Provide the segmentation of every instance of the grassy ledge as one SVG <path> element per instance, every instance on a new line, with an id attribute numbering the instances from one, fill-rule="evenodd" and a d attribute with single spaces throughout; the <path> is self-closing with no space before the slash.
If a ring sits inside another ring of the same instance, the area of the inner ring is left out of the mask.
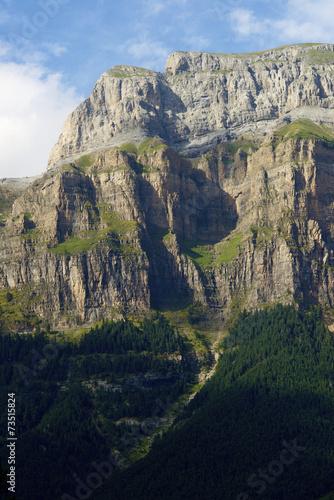
<path id="1" fill-rule="evenodd" d="M 180 249 L 182 253 L 186 255 L 203 269 L 207 268 L 211 266 L 213 261 L 213 247 L 207 244 L 203 244 L 203 242 L 194 240 L 182 240 L 180 243 Z"/>
<path id="2" fill-rule="evenodd" d="M 138 228 L 136 221 L 132 221 L 122 220 L 117 213 L 108 210 L 102 205 L 99 207 L 100 211 L 100 221 L 107 226 L 102 229 L 96 229 L 89 231 L 84 231 L 77 235 L 73 236 L 66 241 L 59 244 L 55 247 L 48 250 L 52 253 L 61 254 L 75 254 L 85 252 L 94 249 L 99 243 L 104 242 L 117 252 L 127 256 L 138 253 L 133 246 L 127 243 L 121 242 L 121 236 Z"/>
<path id="3" fill-rule="evenodd" d="M 243 233 L 240 232 L 230 239 L 223 242 L 219 247 L 219 252 L 220 254 L 216 261 L 217 265 L 223 264 L 227 264 L 237 256 L 240 250 L 240 246 L 242 242 L 243 238 Z"/>
<path id="4" fill-rule="evenodd" d="M 300 120 L 284 126 L 277 130 L 274 134 L 274 144 L 275 150 L 279 144 L 286 142 L 291 139 L 321 140 L 325 145 L 331 148 L 334 148 L 334 134 L 329 128 L 324 125 L 320 126 L 306 120 Z"/>

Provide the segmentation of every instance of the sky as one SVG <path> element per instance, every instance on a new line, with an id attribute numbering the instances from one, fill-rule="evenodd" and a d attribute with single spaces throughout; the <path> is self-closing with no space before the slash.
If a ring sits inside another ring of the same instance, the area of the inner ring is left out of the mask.
<path id="1" fill-rule="evenodd" d="M 197 0 L 0 0 L 0 178 L 33 176 L 45 172 L 49 154 L 59 135 L 66 118 L 82 100 L 88 97 L 100 75 L 115 65 L 126 64 L 147 68 L 164 72 L 167 56 L 175 50 L 188 50 L 214 52 L 253 52 L 288 44 L 310 42 L 334 43 L 334 0 L 209 0 L 205 2 Z"/>

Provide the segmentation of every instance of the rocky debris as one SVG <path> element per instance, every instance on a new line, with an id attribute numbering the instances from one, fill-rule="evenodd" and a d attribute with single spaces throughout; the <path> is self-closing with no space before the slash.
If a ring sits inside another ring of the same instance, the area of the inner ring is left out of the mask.
<path id="1" fill-rule="evenodd" d="M 42 173 L 41 175 L 19 178 L 4 178 L 0 179 L 0 187 L 5 186 L 10 188 L 14 190 L 23 190 L 25 189 L 31 184 L 38 179 L 42 178 Z"/>

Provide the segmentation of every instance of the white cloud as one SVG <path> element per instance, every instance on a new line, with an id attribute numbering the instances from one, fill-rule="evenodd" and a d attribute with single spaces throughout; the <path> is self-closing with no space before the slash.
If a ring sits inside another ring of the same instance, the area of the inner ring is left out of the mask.
<path id="1" fill-rule="evenodd" d="M 228 16 L 227 16 L 231 24 L 232 29 L 237 32 L 239 36 L 244 37 L 248 37 L 251 35 L 255 35 L 264 34 L 267 30 L 266 21 L 258 21 L 257 18 L 252 11 L 246 9 L 238 8 L 231 11 Z"/>
<path id="2" fill-rule="evenodd" d="M 261 37 L 270 40 L 275 40 L 279 43 L 295 43 L 309 41 L 315 42 L 319 41 L 328 42 L 332 41 L 334 26 L 334 4 L 332 0 L 319 0 L 316 2 L 309 0 L 288 0 L 283 8 L 281 16 L 261 18 L 259 14 L 255 15 L 253 11 L 248 9 L 240 8 L 233 9 L 227 16 L 232 30 L 242 39 Z"/>
<path id="3" fill-rule="evenodd" d="M 59 43 L 44 43 L 43 45 L 52 56 L 58 57 L 68 52 L 67 48 Z"/>
<path id="4" fill-rule="evenodd" d="M 167 57 L 169 54 L 169 49 L 165 47 L 163 43 L 158 41 L 152 40 L 148 38 L 138 37 L 129 39 L 123 47 L 124 50 L 130 55 L 141 62 L 140 64 L 145 68 L 157 70 L 157 68 L 164 68 L 166 61 Z"/>
<path id="5" fill-rule="evenodd" d="M 166 9 L 168 5 L 168 2 L 163 2 L 155 0 L 145 0 L 144 3 L 144 13 L 145 17 L 153 17 L 159 15 L 162 11 Z"/>
<path id="6" fill-rule="evenodd" d="M 187 45 L 191 47 L 191 50 L 198 51 L 204 51 L 210 47 L 210 40 L 200 35 L 191 35 L 183 38 L 184 41 Z"/>
<path id="7" fill-rule="evenodd" d="M 11 49 L 10 45 L 6 42 L 0 41 L 0 58 L 1 58 L 8 55 Z"/>
<path id="8" fill-rule="evenodd" d="M 0 62 L 0 148 L 1 152 L 0 167 L 0 178 L 7 177 L 18 177 L 35 175 L 45 171 L 49 154 L 61 131 L 62 126 L 66 117 L 78 104 L 82 99 L 73 88 L 66 88 L 62 82 L 62 75 L 55 73 L 47 73 L 43 66 L 31 63 Z"/>
<path id="9" fill-rule="evenodd" d="M 148 17 L 155 17 L 164 11 L 168 9 L 175 9 L 179 10 L 182 7 L 186 5 L 188 0 L 163 0 L 165 1 L 157 0 L 143 0 L 143 16 L 147 18 Z"/>

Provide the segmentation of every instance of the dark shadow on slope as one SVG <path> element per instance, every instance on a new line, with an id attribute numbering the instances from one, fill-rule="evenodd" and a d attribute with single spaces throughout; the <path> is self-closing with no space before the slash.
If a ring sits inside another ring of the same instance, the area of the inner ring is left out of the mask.
<path id="1" fill-rule="evenodd" d="M 149 454 L 127 471 L 117 473 L 97 491 L 94 500 L 102 500 L 112 494 L 112 499 L 161 500 L 217 500 L 243 500 L 260 497 L 269 500 L 316 500 L 332 490 L 334 481 L 333 375 L 334 346 L 332 337 L 321 322 L 321 310 L 315 308 L 305 313 L 297 312 L 291 307 L 278 306 L 266 312 L 242 313 L 225 346 L 215 374 L 189 404 L 187 409 L 162 438 L 156 440 Z"/>
<path id="2" fill-rule="evenodd" d="M 133 466 L 130 471 L 119 474 L 104 491 L 111 491 L 115 500 L 134 498 L 141 500 L 218 499 L 255 498 L 263 492 L 266 500 L 283 498 L 296 500 L 315 499 L 328 492 L 334 483 L 333 460 L 331 450 L 334 445 L 334 435 L 331 427 L 332 409 L 328 407 L 328 401 L 317 395 L 292 393 L 284 396 L 268 393 L 265 387 L 262 395 L 254 386 L 243 390 L 223 391 L 215 401 L 208 403 L 185 425 L 173 432 L 169 432 L 161 442 L 157 441 L 149 456 Z M 316 422 L 302 418 L 301 408 L 313 415 Z M 103 499 L 102 488 L 95 499 Z M 316 423 L 321 415 L 326 424 Z M 295 449 L 295 453 L 288 451 L 291 447 Z"/>
<path id="3" fill-rule="evenodd" d="M 179 310 L 187 307 L 194 301 L 194 291 L 189 285 L 184 269 L 177 264 L 178 257 L 164 242 L 164 237 L 171 233 L 167 230 L 162 230 L 159 228 L 150 226 L 149 231 L 149 236 L 146 240 L 146 244 L 143 246 L 150 262 L 149 279 L 149 284 L 151 295 L 151 308 L 159 310 Z"/>
<path id="4" fill-rule="evenodd" d="M 332 409 L 328 407 L 328 401 L 318 395 L 310 393 L 293 393 L 286 395 L 268 393 L 268 388 L 247 387 L 242 390 L 227 390 L 217 394 L 215 401 L 203 402 L 203 406 L 189 421 L 174 431 L 169 431 L 163 439 L 156 441 L 149 455 L 132 466 L 131 470 L 119 473 L 92 496 L 97 500 L 108 498 L 108 492 L 112 493 L 112 499 L 119 500 L 134 498 L 138 500 L 186 500 L 247 499 L 256 498 L 260 495 L 267 500 L 295 500 L 316 499 L 330 491 L 334 483 L 334 460 L 331 450 L 334 445 L 334 433 L 331 425 Z M 312 418 L 303 418 L 303 412 Z"/>

